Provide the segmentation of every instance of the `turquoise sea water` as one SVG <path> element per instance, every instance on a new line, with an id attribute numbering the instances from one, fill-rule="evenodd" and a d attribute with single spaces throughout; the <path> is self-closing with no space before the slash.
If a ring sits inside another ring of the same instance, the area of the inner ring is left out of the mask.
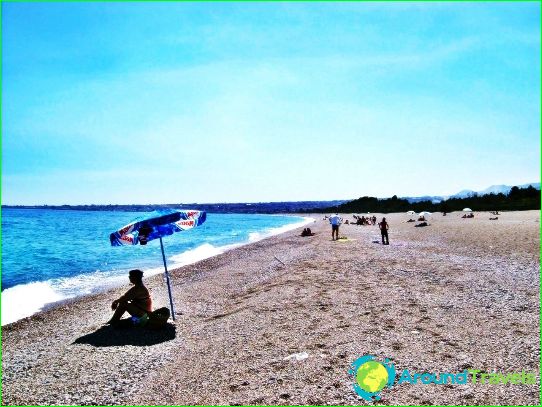
<path id="1" fill-rule="evenodd" d="M 129 269 L 138 268 L 144 270 L 146 276 L 164 272 L 159 240 L 152 241 L 145 246 L 110 247 L 109 234 L 142 215 L 142 213 L 35 209 L 2 209 L 2 326 L 37 312 L 49 303 L 88 294 L 126 283 L 126 274 Z M 300 217 L 265 215 L 225 214 L 208 214 L 206 223 L 196 229 L 177 233 L 163 239 L 169 269 L 186 264 L 221 253 L 227 249 L 291 229 L 308 221 Z"/>

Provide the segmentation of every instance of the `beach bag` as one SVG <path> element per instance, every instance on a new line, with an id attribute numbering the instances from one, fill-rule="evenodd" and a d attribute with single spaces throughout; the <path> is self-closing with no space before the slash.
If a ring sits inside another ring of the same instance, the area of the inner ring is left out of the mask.
<path id="1" fill-rule="evenodd" d="M 166 307 L 162 307 L 148 314 L 148 320 L 145 326 L 150 329 L 159 329 L 165 327 L 170 316 L 170 310 Z"/>

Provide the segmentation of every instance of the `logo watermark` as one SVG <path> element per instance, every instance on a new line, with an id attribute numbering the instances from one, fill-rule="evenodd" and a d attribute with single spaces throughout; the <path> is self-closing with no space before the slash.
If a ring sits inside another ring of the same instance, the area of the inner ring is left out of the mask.
<path id="1" fill-rule="evenodd" d="M 359 396 L 368 401 L 380 400 L 380 394 L 386 387 L 391 389 L 394 385 L 411 384 L 437 385 L 441 384 L 462 385 L 470 384 L 477 385 L 532 385 L 537 384 L 537 375 L 533 372 L 524 371 L 507 373 L 495 372 L 488 372 L 478 369 L 468 369 L 458 372 L 425 372 L 419 373 L 404 369 L 398 377 L 394 366 L 389 359 L 378 361 L 373 355 L 366 355 L 354 360 L 348 373 L 354 378 L 353 389 Z"/>
<path id="2" fill-rule="evenodd" d="M 386 387 L 392 387 L 395 381 L 396 375 L 395 366 L 387 359 L 383 362 L 379 362 L 371 355 L 366 355 L 355 360 L 352 364 L 349 373 L 355 377 L 354 390 L 358 395 L 368 401 L 379 400 L 381 391 Z"/>

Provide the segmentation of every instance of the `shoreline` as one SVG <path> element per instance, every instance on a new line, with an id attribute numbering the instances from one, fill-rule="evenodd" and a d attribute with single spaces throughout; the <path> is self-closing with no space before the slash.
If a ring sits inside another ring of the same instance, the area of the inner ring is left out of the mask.
<path id="1" fill-rule="evenodd" d="M 100 325 L 110 317 L 109 302 L 126 290 L 125 286 L 65 304 L 3 327 L 3 404 L 273 404 L 363 404 L 353 391 L 347 371 L 352 360 L 366 353 L 393 358 L 399 370 L 456 372 L 464 368 L 535 370 L 539 378 L 540 218 L 539 211 L 504 213 L 497 222 L 490 222 L 482 212 L 473 220 L 460 219 L 457 213 L 432 219 L 428 228 L 414 228 L 402 214 L 385 214 L 390 224 L 390 246 L 372 243 L 379 235 L 377 226 L 342 225 L 340 233 L 350 239 L 332 243 L 328 224 L 316 213 L 312 238 L 299 237 L 301 227 L 171 271 L 176 310 L 182 312 L 166 332 L 131 335 L 111 331 Z M 475 386 L 470 384 L 463 386 L 397 386 L 382 393 L 385 404 L 538 404 L 538 386 Z M 155 308 L 168 305 L 166 288 L 158 274 L 146 280 L 155 301 Z M 290 355 L 306 351 L 309 357 L 303 361 L 285 360 Z"/>
<path id="2" fill-rule="evenodd" d="M 312 223 L 313 219 L 298 214 L 286 215 L 268 215 L 273 216 L 300 218 L 300 222 L 274 227 L 257 232 L 251 232 L 246 241 L 218 246 L 206 243 L 191 249 L 175 254 L 168 254 L 168 269 L 177 269 L 223 253 L 232 249 L 256 242 L 288 231 Z M 33 307 L 34 311 L 30 314 L 26 311 L 24 316 L 16 318 L 7 314 L 2 320 L 2 328 L 10 324 L 64 304 L 72 302 L 85 297 L 100 294 L 124 286 L 126 282 L 124 276 L 120 277 L 112 274 L 108 278 L 108 283 L 104 286 L 92 290 L 92 292 L 80 293 L 54 301 L 49 302 Z M 36 281 L 10 287 L 4 290 L 2 294 L 7 291 L 6 295 L 12 295 L 13 290 L 27 289 L 34 286 L 43 284 L 50 285 L 51 280 Z M 145 280 L 156 275 L 160 275 L 164 273 L 163 265 L 144 269 L 142 270 L 146 273 Z M 62 278 L 68 280 L 79 280 L 86 277 L 92 273 L 87 274 L 80 274 Z M 202 252 L 202 248 L 209 244 L 212 252 Z M 51 287 L 49 295 L 62 296 Z M 182 260 L 176 262 L 171 259 L 177 258 Z M 9 321 L 4 324 L 4 319 Z"/>

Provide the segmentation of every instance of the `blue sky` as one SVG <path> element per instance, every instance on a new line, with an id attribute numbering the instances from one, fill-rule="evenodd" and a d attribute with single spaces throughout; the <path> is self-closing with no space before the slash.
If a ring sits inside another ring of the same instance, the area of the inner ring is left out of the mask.
<path id="1" fill-rule="evenodd" d="M 479 190 L 494 184 L 513 185 L 540 181 L 540 4 L 536 2 L 490 3 L 157 3 L 2 3 L 2 204 L 99 204 L 225 202 L 343 199 L 371 196 L 448 195 L 465 188 Z"/>

